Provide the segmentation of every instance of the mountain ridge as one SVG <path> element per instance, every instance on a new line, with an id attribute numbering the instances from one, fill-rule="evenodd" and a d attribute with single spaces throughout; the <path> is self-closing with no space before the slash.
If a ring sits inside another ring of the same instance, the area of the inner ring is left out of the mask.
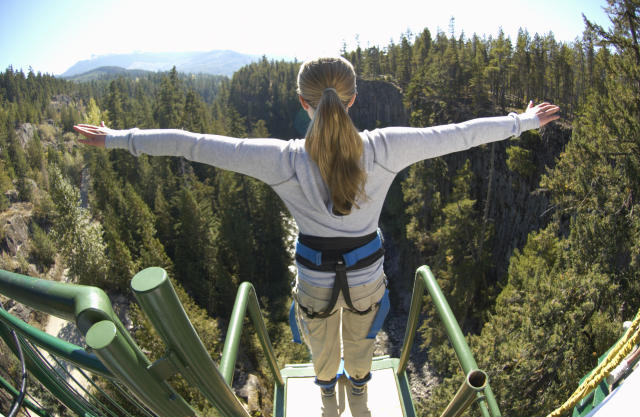
<path id="1" fill-rule="evenodd" d="M 78 61 L 59 76 L 66 78 L 70 78 L 101 67 L 118 67 L 128 70 L 169 71 L 174 65 L 179 72 L 188 73 L 200 73 L 231 76 L 236 70 L 261 58 L 257 55 L 244 54 L 229 50 L 214 50 L 203 52 L 139 52 L 124 54 L 112 54 L 96 56 L 90 59 Z"/>

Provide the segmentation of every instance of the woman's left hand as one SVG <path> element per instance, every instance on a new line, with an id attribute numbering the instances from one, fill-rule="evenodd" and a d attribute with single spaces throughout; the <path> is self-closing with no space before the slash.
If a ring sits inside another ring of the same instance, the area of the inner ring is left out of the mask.
<path id="1" fill-rule="evenodd" d="M 75 131 L 86 137 L 86 139 L 79 139 L 78 141 L 85 144 L 102 148 L 106 147 L 105 146 L 105 140 L 109 129 L 105 125 L 103 121 L 99 126 L 84 124 L 74 125 L 73 128 Z"/>
<path id="2" fill-rule="evenodd" d="M 541 127 L 554 120 L 556 120 L 561 116 L 556 113 L 560 110 L 559 106 L 544 102 L 534 106 L 532 101 L 530 101 L 525 113 L 532 113 L 536 114 L 540 122 L 540 127 Z"/>

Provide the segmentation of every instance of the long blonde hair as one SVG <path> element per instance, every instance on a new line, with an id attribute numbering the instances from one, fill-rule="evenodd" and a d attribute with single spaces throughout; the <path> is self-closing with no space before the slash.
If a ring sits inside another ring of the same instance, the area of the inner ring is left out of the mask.
<path id="1" fill-rule="evenodd" d="M 362 165 L 363 144 L 360 136 L 347 112 L 348 107 L 356 93 L 356 76 L 352 65 L 345 58 L 321 58 L 305 62 L 298 73 L 298 93 L 315 111 L 307 132 L 305 147 L 311 158 L 317 165 L 322 177 L 329 189 L 333 206 L 333 211 L 337 214 L 345 215 L 351 212 L 352 207 L 359 208 L 357 201 L 366 199 L 364 188 L 366 180 L 366 173 Z"/>

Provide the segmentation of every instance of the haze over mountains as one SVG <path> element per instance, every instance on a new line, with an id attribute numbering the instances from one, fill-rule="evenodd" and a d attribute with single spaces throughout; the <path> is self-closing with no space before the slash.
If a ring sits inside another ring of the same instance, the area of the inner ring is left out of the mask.
<path id="1" fill-rule="evenodd" d="M 249 55 L 227 50 L 214 50 L 206 52 L 163 52 L 159 53 L 141 52 L 126 54 L 111 54 L 92 57 L 91 59 L 79 61 L 64 72 L 61 76 L 66 78 L 75 76 L 102 67 L 120 67 L 126 69 L 138 69 L 150 71 L 168 71 L 175 65 L 178 72 L 189 73 L 200 73 L 231 76 L 236 70 L 261 58 L 256 55 Z"/>

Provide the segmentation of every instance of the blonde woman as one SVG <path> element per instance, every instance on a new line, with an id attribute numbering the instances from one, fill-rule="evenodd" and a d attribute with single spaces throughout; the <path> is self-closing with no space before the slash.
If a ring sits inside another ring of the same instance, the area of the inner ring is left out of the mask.
<path id="1" fill-rule="evenodd" d="M 303 63 L 298 74 L 299 101 L 312 119 L 305 139 L 282 140 L 274 139 L 242 139 L 174 130 L 112 130 L 102 126 L 78 125 L 74 129 L 86 137 L 81 142 L 93 146 L 127 149 L 133 154 L 166 155 L 178 156 L 252 176 L 270 185 L 284 202 L 297 224 L 299 233 L 296 251 L 297 276 L 291 315 L 294 337 L 298 328 L 311 352 L 318 385 L 325 397 L 334 395 L 336 382 L 342 372 L 341 359 L 354 396 L 363 394 L 369 380 L 375 335 L 388 309 L 385 276 L 383 272 L 383 250 L 378 221 L 386 194 L 396 174 L 406 167 L 416 162 L 518 135 L 524 131 L 537 128 L 558 118 L 559 107 L 545 102 L 535 106 L 531 102 L 524 113 L 498 117 L 474 119 L 460 124 L 423 128 L 394 127 L 358 132 L 347 113 L 356 98 L 356 77 L 352 65 L 343 58 L 321 58 Z"/>

